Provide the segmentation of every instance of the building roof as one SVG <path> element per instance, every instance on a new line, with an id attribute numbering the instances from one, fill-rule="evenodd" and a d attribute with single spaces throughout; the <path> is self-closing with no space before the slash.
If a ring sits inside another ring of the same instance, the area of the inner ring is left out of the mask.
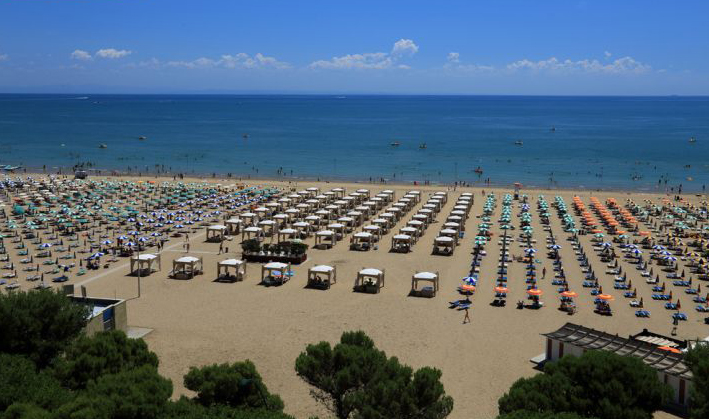
<path id="1" fill-rule="evenodd" d="M 640 334 L 638 339 L 632 336 L 627 338 L 571 323 L 567 323 L 559 329 L 553 332 L 542 334 L 543 336 L 589 350 L 604 350 L 613 352 L 619 355 L 629 355 L 640 358 L 647 365 L 661 372 L 689 380 L 693 380 L 690 368 L 684 362 L 684 353 L 676 353 L 661 349 L 667 342 L 676 343 L 674 339 L 668 338 L 663 338 L 659 335 L 654 335 L 656 339 L 647 339 L 644 335 Z"/>

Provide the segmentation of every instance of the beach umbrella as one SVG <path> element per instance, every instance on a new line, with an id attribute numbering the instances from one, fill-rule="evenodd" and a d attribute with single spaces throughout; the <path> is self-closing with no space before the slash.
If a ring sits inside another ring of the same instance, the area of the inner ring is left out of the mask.
<path id="1" fill-rule="evenodd" d="M 48 243 L 44 243 L 39 245 L 40 248 L 48 248 L 52 247 L 52 244 Z"/>
<path id="2" fill-rule="evenodd" d="M 543 293 L 543 291 L 539 289 L 535 288 L 533 288 L 528 290 L 527 289 L 527 294 L 534 296 L 541 296 Z"/>
<path id="3" fill-rule="evenodd" d="M 681 350 L 678 349 L 673 347 L 665 346 L 659 346 L 658 349 L 669 352 L 677 354 L 681 354 Z"/>
<path id="4" fill-rule="evenodd" d="M 112 244 L 112 241 L 110 240 L 105 240 L 101 242 L 101 244 L 108 245 Z"/>
<path id="5" fill-rule="evenodd" d="M 551 244 L 553 245 L 549 245 L 548 248 L 553 250 L 557 250 L 561 249 L 561 246 L 557 244 Z"/>
<path id="6" fill-rule="evenodd" d="M 574 298 L 578 296 L 578 295 L 576 292 L 572 291 L 565 291 L 560 294 L 560 295 L 564 297 L 570 298 Z"/>
<path id="7" fill-rule="evenodd" d="M 614 299 L 614 297 L 608 294 L 600 294 L 596 296 L 598 299 L 606 301 L 613 301 Z"/>
<path id="8" fill-rule="evenodd" d="M 476 285 L 477 281 L 477 278 L 473 276 L 469 276 L 462 279 L 463 282 L 468 285 Z"/>
<path id="9" fill-rule="evenodd" d="M 497 293 L 506 293 L 508 292 L 508 288 L 506 287 L 498 286 L 494 288 L 494 291 Z"/>
<path id="10" fill-rule="evenodd" d="M 464 284 L 459 287 L 460 290 L 467 292 L 474 292 L 475 290 L 475 286 L 471 285 Z"/>

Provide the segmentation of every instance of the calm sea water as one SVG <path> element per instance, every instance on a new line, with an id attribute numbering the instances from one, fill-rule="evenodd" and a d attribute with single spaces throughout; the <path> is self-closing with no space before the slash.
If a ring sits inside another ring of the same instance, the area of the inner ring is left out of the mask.
<path id="1" fill-rule="evenodd" d="M 372 177 L 400 181 L 427 180 L 438 182 L 490 180 L 498 185 L 521 181 L 525 185 L 656 190 L 660 179 L 668 179 L 668 186 L 682 184 L 685 190 L 701 190 L 703 184 L 709 184 L 709 97 L 507 97 L 343 96 L 22 95 L 0 95 L 0 163 L 33 167 L 70 167 L 79 162 L 92 162 L 97 169 L 153 172 L 158 164 L 173 172 L 198 173 L 232 173 L 238 176 L 276 177 L 279 170 L 292 177 L 368 180 Z M 482 177 L 472 171 L 479 166 L 483 171 Z M 398 140 L 399 147 L 389 145 Z"/>

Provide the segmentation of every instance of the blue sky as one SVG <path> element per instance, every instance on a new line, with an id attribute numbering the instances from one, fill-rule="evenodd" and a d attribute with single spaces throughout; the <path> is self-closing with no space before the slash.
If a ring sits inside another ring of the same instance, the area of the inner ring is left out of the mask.
<path id="1" fill-rule="evenodd" d="M 705 0 L 661 1 L 546 0 L 450 1 L 380 1 L 164 0 L 6 0 L 0 3 L 0 92 L 153 93 L 230 92 L 449 94 L 476 94 L 709 95 L 709 2 Z"/>

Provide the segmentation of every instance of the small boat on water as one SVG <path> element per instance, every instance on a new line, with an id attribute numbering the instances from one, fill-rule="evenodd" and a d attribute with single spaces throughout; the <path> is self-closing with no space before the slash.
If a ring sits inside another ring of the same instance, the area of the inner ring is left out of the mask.
<path id="1" fill-rule="evenodd" d="M 423 143 L 419 145 L 419 149 L 425 149 L 427 148 L 427 144 L 425 143 Z"/>
<path id="2" fill-rule="evenodd" d="M 141 140 L 145 140 L 148 138 L 145 136 L 139 136 L 138 139 Z"/>
<path id="3" fill-rule="evenodd" d="M 515 141 L 514 144 L 518 146 L 522 146 L 523 145 L 523 141 L 519 140 Z"/>
<path id="4" fill-rule="evenodd" d="M 390 143 L 391 146 L 396 147 L 400 146 L 400 143 L 397 141 Z"/>
<path id="5" fill-rule="evenodd" d="M 482 168 L 479 165 L 474 171 L 476 174 L 481 175 L 483 172 Z"/>
<path id="6" fill-rule="evenodd" d="M 242 133 L 242 137 L 243 139 L 247 139 L 249 138 L 249 134 L 248 133 L 244 133 L 243 135 Z"/>
<path id="7" fill-rule="evenodd" d="M 689 140 L 690 143 L 696 143 L 696 139 L 695 137 L 691 137 Z"/>
<path id="8" fill-rule="evenodd" d="M 555 132 L 556 130 L 555 126 L 552 126 L 550 129 L 551 132 Z"/>
<path id="9" fill-rule="evenodd" d="M 108 148 L 106 144 L 101 144 L 100 143 L 99 148 L 104 149 Z"/>

